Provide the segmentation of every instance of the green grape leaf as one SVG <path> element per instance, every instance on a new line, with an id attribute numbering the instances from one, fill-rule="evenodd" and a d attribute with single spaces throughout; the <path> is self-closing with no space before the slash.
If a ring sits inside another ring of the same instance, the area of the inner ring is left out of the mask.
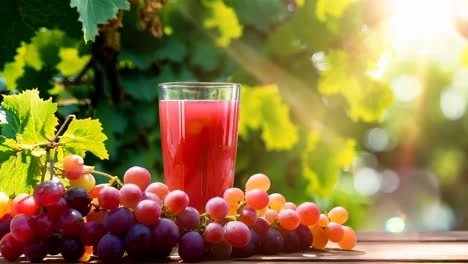
<path id="1" fill-rule="evenodd" d="M 288 13 L 288 8 L 286 3 L 282 0 L 225 0 L 225 3 L 230 6 L 235 10 L 240 23 L 246 26 L 251 25 L 262 31 L 267 32 L 271 29 L 272 25 L 278 24 L 284 20 Z"/>
<path id="2" fill-rule="evenodd" d="M 0 164 L 6 161 L 12 156 L 14 155 L 16 150 L 19 149 L 19 146 L 15 140 L 8 138 L 4 136 L 0 136 Z"/>
<path id="3" fill-rule="evenodd" d="M 61 58 L 61 62 L 55 67 L 65 76 L 72 76 L 79 73 L 85 66 L 89 61 L 92 55 L 85 55 L 80 57 L 76 48 L 61 48 L 59 51 L 59 57 Z"/>
<path id="4" fill-rule="evenodd" d="M 91 152 L 97 157 L 101 159 L 108 159 L 109 156 L 105 147 L 104 142 L 108 137 L 102 132 L 102 128 L 101 123 L 96 119 L 92 119 L 88 118 L 86 119 L 73 119 L 70 123 L 67 129 L 60 138 L 59 142 L 65 144 L 64 148 L 64 155 L 71 154 L 76 154 L 85 157 L 87 151 Z"/>
<path id="5" fill-rule="evenodd" d="M 292 148 L 299 140 L 298 130 L 297 126 L 293 123 L 290 117 L 289 108 L 283 101 L 276 85 L 268 85 L 264 86 L 250 87 L 244 86 L 242 90 L 240 111 L 239 130 L 239 135 L 244 138 L 249 138 L 249 130 L 261 130 L 261 135 L 268 151 L 277 150 L 287 150 Z"/>
<path id="6" fill-rule="evenodd" d="M 243 32 L 243 26 L 239 22 L 238 18 L 233 8 L 226 6 L 222 0 L 205 0 L 201 3 L 210 10 L 210 16 L 206 17 L 203 24 L 206 28 L 211 29 L 215 29 L 218 31 L 218 35 L 216 38 L 216 44 L 222 47 L 225 47 L 229 45 L 231 41 L 237 39 L 241 37 Z"/>
<path id="7" fill-rule="evenodd" d="M 191 62 L 193 65 L 200 66 L 203 70 L 210 71 L 215 70 L 218 64 L 219 60 L 219 52 L 215 48 L 211 42 L 205 41 L 198 41 L 194 43 L 193 53 L 191 57 Z"/>
<path id="8" fill-rule="evenodd" d="M 108 20 L 116 17 L 119 9 L 128 10 L 130 9 L 130 3 L 126 0 L 98 0 L 100 1 L 92 0 L 70 0 L 70 6 L 73 8 L 77 8 L 79 15 L 79 21 L 82 22 L 82 29 L 84 34 L 84 38 L 85 42 L 89 41 L 93 41 L 98 34 L 97 26 L 101 24 L 106 24 Z"/>
<path id="9" fill-rule="evenodd" d="M 12 194 L 16 195 L 22 193 L 29 193 L 32 191 L 33 187 L 37 185 L 38 181 L 37 179 L 41 173 L 41 166 L 39 158 L 36 157 L 31 154 L 31 151 L 21 151 L 15 155 L 11 155 L 8 160 L 4 161 L 1 165 L 0 170 L 0 191 L 5 192 L 10 195 Z"/>
<path id="10" fill-rule="evenodd" d="M 24 73 L 25 59 L 26 48 L 24 46 L 17 48 L 17 53 L 15 57 L 13 62 L 10 62 L 5 64 L 2 72 L 0 72 L 0 75 L 3 76 L 6 86 L 8 90 L 15 90 L 16 88 L 16 83 L 17 79 L 21 77 Z"/>
<path id="11" fill-rule="evenodd" d="M 316 14 L 319 19 L 320 20 L 324 22 L 330 17 L 340 17 L 348 7 L 353 1 L 354 0 L 335 0 L 331 1 L 327 0 L 318 0 L 316 6 Z"/>
<path id="12" fill-rule="evenodd" d="M 55 130 L 59 120 L 55 117 L 55 113 L 57 110 L 57 104 L 53 103 L 51 98 L 45 101 L 39 97 L 39 91 L 35 89 L 25 91 L 19 94 L 4 96 L 4 100 L 1 104 L 5 113 L 7 123 L 2 126 L 2 134 L 8 138 L 15 139 L 22 144 L 33 144 L 46 141 L 54 136 Z"/>
<path id="13" fill-rule="evenodd" d="M 187 49 L 184 43 L 176 38 L 174 37 L 166 37 L 164 41 L 161 43 L 161 47 L 155 51 L 155 59 L 163 60 L 166 59 L 175 62 L 182 62 L 184 58 L 187 53 Z"/>
<path id="14" fill-rule="evenodd" d="M 141 73 L 131 73 L 121 77 L 121 83 L 124 90 L 131 96 L 136 99 L 146 101 L 152 101 L 157 98 L 158 91 L 157 80 L 153 77 L 148 77 Z"/>

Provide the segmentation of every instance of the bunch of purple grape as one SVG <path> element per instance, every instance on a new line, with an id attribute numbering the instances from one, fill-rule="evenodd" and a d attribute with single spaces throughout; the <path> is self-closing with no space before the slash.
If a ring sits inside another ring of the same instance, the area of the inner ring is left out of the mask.
<path id="1" fill-rule="evenodd" d="M 320 214 L 319 208 L 315 204 L 307 202 L 297 206 L 287 202 L 281 194 L 267 194 L 270 183 L 268 177 L 262 174 L 253 175 L 247 182 L 245 192 L 237 188 L 231 188 L 225 191 L 223 197 L 214 197 L 207 202 L 204 213 L 189 206 L 189 196 L 181 190 L 170 191 L 164 183 L 151 183 L 151 175 L 145 168 L 135 166 L 126 171 L 123 185 L 115 187 L 110 183 L 97 185 L 93 176 L 83 171 L 83 161 L 79 156 L 73 155 L 65 157 L 63 165 L 64 174 L 70 181 L 70 186 L 67 190 L 60 181 L 46 181 L 35 187 L 33 195 L 23 194 L 17 196 L 8 207 L 12 209 L 0 216 L 0 253 L 6 260 L 15 261 L 23 254 L 30 262 L 41 262 L 48 254 L 53 255 L 61 254 L 67 262 L 88 261 L 94 254 L 104 262 L 117 262 L 125 256 L 135 260 L 165 261 L 176 247 L 181 259 L 187 262 L 196 262 L 206 259 L 240 258 L 260 254 L 271 254 L 301 251 L 314 247 L 320 249 L 324 247 L 323 237 L 318 233 L 316 242 L 312 236 L 318 231 L 324 232 L 326 238 L 338 243 L 344 249 L 352 249 L 356 243 L 356 237 L 352 228 L 341 226 L 348 217 L 345 208 L 338 207 L 329 212 L 334 215 Z"/>

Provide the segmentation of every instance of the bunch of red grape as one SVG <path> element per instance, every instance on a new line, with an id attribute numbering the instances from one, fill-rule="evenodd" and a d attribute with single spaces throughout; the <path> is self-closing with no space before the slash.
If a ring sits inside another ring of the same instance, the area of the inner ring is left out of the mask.
<path id="1" fill-rule="evenodd" d="M 88 261 L 92 255 L 96 255 L 104 262 L 117 262 L 126 255 L 130 259 L 160 261 L 166 260 L 176 246 L 182 261 L 196 262 L 206 259 L 240 258 L 260 254 L 271 254 L 302 251 L 310 248 L 323 249 L 329 241 L 336 242 L 343 249 L 352 249 L 356 243 L 356 233 L 349 227 L 343 226 L 349 215 L 343 207 L 336 207 L 326 214 L 320 214 L 320 210 L 314 203 L 306 202 L 298 206 L 286 200 L 280 193 L 267 194 L 271 182 L 265 174 L 252 175 L 246 183 L 245 192 L 237 188 L 231 188 L 225 191 L 223 197 L 214 197 L 207 202 L 204 213 L 189 206 L 189 196 L 181 190 L 169 190 L 165 184 L 158 182 L 151 183 L 151 175 L 145 168 L 134 166 L 124 173 L 124 184 L 115 186 L 113 182 L 97 185 L 93 176 L 84 170 L 83 159 L 76 155 L 66 156 L 63 162 L 64 175 L 70 181 L 70 187 L 66 189 L 60 181 L 46 181 L 35 187 L 33 195 L 20 194 L 11 202 L 4 193 L 0 193 L 0 255 L 10 261 L 16 261 L 23 253 L 30 262 L 41 262 L 48 254 L 53 255 L 61 254 L 67 262 Z"/>

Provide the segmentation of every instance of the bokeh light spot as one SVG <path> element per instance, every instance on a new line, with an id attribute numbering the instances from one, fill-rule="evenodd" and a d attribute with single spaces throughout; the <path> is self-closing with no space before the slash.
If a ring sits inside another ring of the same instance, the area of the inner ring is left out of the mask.
<path id="1" fill-rule="evenodd" d="M 394 233 L 399 233 L 404 232 L 406 228 L 406 224 L 405 220 L 401 217 L 399 216 L 394 216 L 396 217 L 392 217 L 386 220 L 385 225 L 385 229 L 387 232 Z"/>

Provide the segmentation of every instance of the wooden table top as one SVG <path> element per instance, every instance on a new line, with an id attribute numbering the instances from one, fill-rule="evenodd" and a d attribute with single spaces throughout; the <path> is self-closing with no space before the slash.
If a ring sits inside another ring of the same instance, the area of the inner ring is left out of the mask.
<path id="1" fill-rule="evenodd" d="M 253 262 L 267 264 L 287 263 L 296 262 L 321 263 L 325 262 L 358 263 L 366 262 L 367 263 L 468 263 L 468 231 L 451 231 L 453 232 L 392 234 L 369 232 L 358 232 L 358 245 L 351 251 L 345 251 L 341 250 L 333 243 L 328 244 L 326 250 L 318 251 L 313 249 L 300 253 L 282 254 L 271 256 L 264 256 L 258 255 L 243 259 L 237 259 L 221 261 L 205 261 L 208 263 L 238 263 Z M 65 261 L 58 257 L 49 257 L 43 262 L 48 263 L 62 263 Z M 180 261 L 176 255 L 171 258 L 175 262 Z M 0 263 L 9 263 L 0 257 Z M 25 260 L 23 256 L 20 260 L 23 264 Z"/>

